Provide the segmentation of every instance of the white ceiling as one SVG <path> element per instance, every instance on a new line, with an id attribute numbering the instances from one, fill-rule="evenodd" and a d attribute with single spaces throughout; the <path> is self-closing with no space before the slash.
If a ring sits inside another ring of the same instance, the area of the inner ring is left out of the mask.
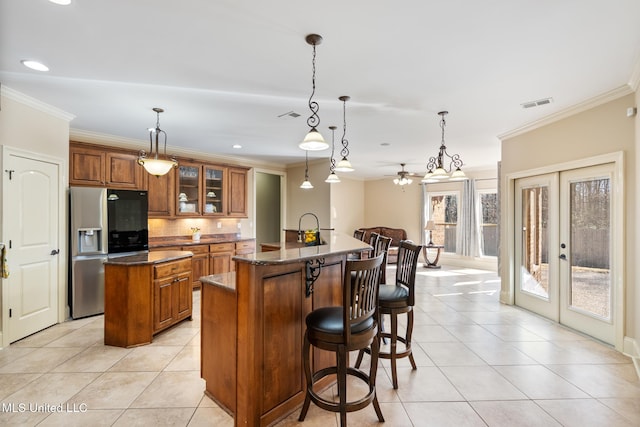
<path id="1" fill-rule="evenodd" d="M 640 56 L 640 0 L 447 0 L 408 0 L 396 2 L 378 0 L 272 1 L 244 0 L 74 0 L 70 6 L 59 6 L 44 0 L 0 0 L 0 83 L 77 116 L 71 123 L 71 129 L 140 140 L 140 148 L 147 148 L 147 128 L 155 126 L 154 106 L 166 109 L 159 121 L 168 135 L 169 153 L 173 147 L 284 164 L 303 162 L 305 153 L 296 146 L 306 133 L 312 70 L 312 47 L 305 42 L 305 35 L 316 32 L 325 40 L 317 47 L 316 100 L 320 105 L 320 131 L 331 141 L 330 125 L 337 125 L 336 144 L 341 140 L 343 127 L 341 94 L 352 97 L 346 105 L 347 135 L 355 177 L 374 178 L 397 172 L 402 161 L 410 172 L 424 173 L 427 157 L 436 154 L 440 143 L 439 110 L 447 110 L 446 142 L 450 152 L 461 154 L 467 170 L 493 168 L 501 155 L 497 136 L 633 82 Z M 27 69 L 19 61 L 23 59 L 36 59 L 50 66 L 47 74 Z M 552 104 L 524 110 L 520 104 L 552 96 Z M 310 160 L 331 155 L 326 151 L 310 153 Z M 302 115 L 297 118 L 278 118 L 291 110 Z"/>

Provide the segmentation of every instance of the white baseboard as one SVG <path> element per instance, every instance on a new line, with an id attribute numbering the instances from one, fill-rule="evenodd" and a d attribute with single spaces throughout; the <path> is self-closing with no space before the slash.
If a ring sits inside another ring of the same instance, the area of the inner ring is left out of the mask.
<path id="1" fill-rule="evenodd" d="M 638 378 L 640 378 L 640 346 L 637 341 L 633 338 L 625 337 L 623 347 L 623 353 L 628 356 L 632 358 Z"/>

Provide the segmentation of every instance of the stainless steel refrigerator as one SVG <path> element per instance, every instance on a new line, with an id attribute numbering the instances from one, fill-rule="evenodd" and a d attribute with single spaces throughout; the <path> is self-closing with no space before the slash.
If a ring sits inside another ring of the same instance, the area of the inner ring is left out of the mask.
<path id="1" fill-rule="evenodd" d="M 104 313 L 104 264 L 109 257 L 122 256 L 148 250 L 147 199 L 147 191 L 120 190 L 86 187 L 70 187 L 70 233 L 69 246 L 70 250 L 69 281 L 69 302 L 72 318 L 76 319 Z"/>

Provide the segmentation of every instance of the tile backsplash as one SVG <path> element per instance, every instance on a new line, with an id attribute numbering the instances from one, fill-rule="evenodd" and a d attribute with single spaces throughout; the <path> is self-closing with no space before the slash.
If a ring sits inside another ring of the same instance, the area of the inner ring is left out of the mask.
<path id="1" fill-rule="evenodd" d="M 199 227 L 202 235 L 237 233 L 240 231 L 238 227 L 240 220 L 231 218 L 189 218 L 167 219 L 159 219 L 155 218 L 148 220 L 149 232 L 149 238 L 184 236 L 191 236 L 192 232 L 191 227 Z"/>

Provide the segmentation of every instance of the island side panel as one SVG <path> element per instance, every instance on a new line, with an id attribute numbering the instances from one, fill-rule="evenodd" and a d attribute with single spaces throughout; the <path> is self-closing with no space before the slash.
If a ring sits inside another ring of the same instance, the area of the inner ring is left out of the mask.
<path id="1" fill-rule="evenodd" d="M 236 325 L 237 311 L 237 302 L 235 290 L 221 287 L 203 282 L 201 293 L 201 375 L 206 383 L 206 393 L 227 411 L 232 414 L 236 412 L 236 363 L 237 351 L 236 347 L 237 329 Z"/>
<path id="2" fill-rule="evenodd" d="M 302 360 L 302 347 L 306 316 L 313 308 L 341 304 L 344 255 L 325 257 L 325 264 L 316 282 L 314 295 L 306 298 L 305 261 L 283 264 L 256 265 L 242 262 L 237 262 L 236 283 L 238 295 L 238 348 L 236 425 L 269 425 L 297 410 L 304 400 L 305 384 Z M 326 353 L 313 362 L 326 367 L 334 363 L 334 358 Z"/>
<path id="3" fill-rule="evenodd" d="M 151 343 L 153 330 L 152 309 L 151 267 L 147 265 L 140 265 L 130 266 L 105 264 L 105 324 L 104 328 L 105 336 L 104 341 L 106 345 L 128 347 Z"/>

